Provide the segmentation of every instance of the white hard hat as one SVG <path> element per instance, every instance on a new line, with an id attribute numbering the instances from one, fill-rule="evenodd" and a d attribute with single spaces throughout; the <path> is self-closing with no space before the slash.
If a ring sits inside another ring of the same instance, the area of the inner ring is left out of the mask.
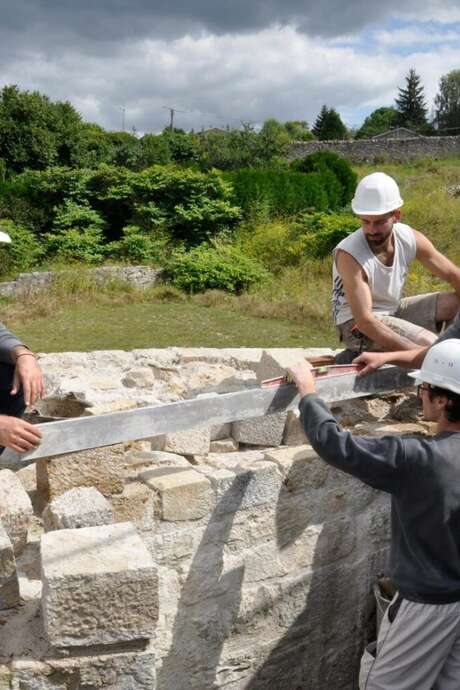
<path id="1" fill-rule="evenodd" d="M 6 233 L 2 231 L 0 231 L 0 242 L 11 243 L 11 237 Z"/>
<path id="2" fill-rule="evenodd" d="M 400 195 L 400 192 L 397 184 L 393 178 L 381 172 L 377 172 L 364 177 L 359 183 L 357 187 L 351 203 L 353 212 L 358 215 L 381 215 L 400 208 L 404 203 Z"/>
<path id="3" fill-rule="evenodd" d="M 417 384 L 425 382 L 451 391 L 460 395 L 460 339 L 451 338 L 433 345 L 428 351 L 423 362 L 421 369 L 408 374 L 410 377 L 414 378 Z"/>

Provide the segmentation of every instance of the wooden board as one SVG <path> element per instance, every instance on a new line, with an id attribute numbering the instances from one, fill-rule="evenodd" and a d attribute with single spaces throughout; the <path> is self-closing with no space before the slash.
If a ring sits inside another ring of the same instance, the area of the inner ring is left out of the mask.
<path id="1" fill-rule="evenodd" d="M 37 425 L 43 432 L 43 440 L 38 448 L 28 453 L 20 454 L 7 449 L 0 456 L 0 468 L 18 469 L 36 460 L 118 443 L 143 439 L 163 434 L 181 431 L 202 426 L 210 426 L 279 412 L 296 406 L 299 400 L 295 386 L 291 384 L 273 388 L 255 388 L 227 394 L 213 395 L 152 407 L 139 408 L 97 416 L 74 418 Z M 372 374 L 361 378 L 352 374 L 317 381 L 317 392 L 328 403 L 365 396 L 374 393 L 383 393 L 412 386 L 414 381 L 407 376 L 406 371 L 396 367 L 385 367 Z"/>

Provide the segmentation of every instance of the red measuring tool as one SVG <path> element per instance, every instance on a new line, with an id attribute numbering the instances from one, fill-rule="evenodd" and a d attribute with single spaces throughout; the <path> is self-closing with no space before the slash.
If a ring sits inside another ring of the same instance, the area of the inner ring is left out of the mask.
<path id="1" fill-rule="evenodd" d="M 351 364 L 341 365 L 330 365 L 329 364 L 318 366 L 313 368 L 312 371 L 314 378 L 322 378 L 320 379 L 339 377 L 348 374 L 357 374 L 363 367 L 363 365 L 355 365 Z M 284 376 L 278 377 L 262 381 L 261 386 L 263 388 L 275 387 L 292 382 L 288 374 Z"/>

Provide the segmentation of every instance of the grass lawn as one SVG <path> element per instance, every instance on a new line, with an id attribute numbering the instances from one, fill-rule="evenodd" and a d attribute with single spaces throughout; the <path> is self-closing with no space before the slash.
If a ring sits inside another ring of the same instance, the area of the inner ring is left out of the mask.
<path id="1" fill-rule="evenodd" d="M 26 322 L 17 315 L 5 320 L 7 326 L 37 352 L 76 351 L 86 351 L 98 349 L 113 349 L 156 348 L 172 346 L 209 347 L 338 347 L 334 328 L 329 325 L 329 313 L 320 330 L 284 319 L 256 317 L 222 307 L 209 307 L 197 305 L 191 302 L 181 303 L 154 303 L 136 302 L 120 305 L 80 303 L 71 304 L 49 316 L 41 317 L 29 317 Z"/>

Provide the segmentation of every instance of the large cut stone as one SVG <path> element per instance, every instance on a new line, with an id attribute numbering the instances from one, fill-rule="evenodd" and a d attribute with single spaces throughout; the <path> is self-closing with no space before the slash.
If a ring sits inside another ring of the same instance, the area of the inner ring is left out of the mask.
<path id="1" fill-rule="evenodd" d="M 277 449 L 273 449 L 265 453 L 265 460 L 275 462 L 282 473 L 284 477 L 284 485 L 288 491 L 295 492 L 307 488 L 318 488 L 325 484 L 328 475 L 329 467 L 317 454 L 310 445 L 305 444 L 297 447 L 285 447 Z"/>
<path id="2" fill-rule="evenodd" d="M 151 489 L 155 491 L 158 497 L 160 517 L 167 521 L 178 521 L 199 519 L 210 513 L 215 503 L 215 494 L 209 480 L 204 476 L 193 469 L 183 469 L 178 467 L 153 470 L 148 470 L 139 476 Z"/>
<path id="3" fill-rule="evenodd" d="M 22 484 L 18 477 L 11 470 L 5 469 L 0 472 L 0 520 L 4 527 L 11 541 L 16 555 L 20 553 L 24 548 L 27 540 L 27 531 L 33 512 L 31 501 Z"/>
<path id="4" fill-rule="evenodd" d="M 252 418 L 232 423 L 232 436 L 237 442 L 253 445 L 276 446 L 281 444 L 283 437 L 284 428 L 286 419 L 286 412 L 272 414 L 262 417 Z"/>
<path id="5" fill-rule="evenodd" d="M 111 525 L 49 532 L 43 535 L 41 545 L 42 577 L 43 583 L 42 606 L 44 625 L 50 643 L 57 647 L 107 644 L 152 637 L 158 616 L 158 583 L 157 570 L 151 556 L 132 523 L 119 523 Z"/>
<path id="6" fill-rule="evenodd" d="M 16 567 L 16 563 L 11 542 L 3 526 L 0 523 L 0 610 L 5 609 L 12 608 L 18 605 L 20 600 L 19 595 L 19 586 Z"/>
<path id="7" fill-rule="evenodd" d="M 210 427 L 192 429 L 187 431 L 168 434 L 158 436 L 151 439 L 151 443 L 152 450 L 159 451 L 163 451 L 181 455 L 204 455 L 209 452 L 210 444 Z"/>
<path id="8" fill-rule="evenodd" d="M 49 531 L 59 529 L 73 529 L 108 524 L 114 521 L 113 509 L 107 499 L 96 489 L 92 487 L 79 487 L 66 492 L 52 501 L 46 508 L 43 515 L 44 530 Z"/>
<path id="9" fill-rule="evenodd" d="M 123 473 L 125 464 L 124 457 L 124 447 L 122 443 L 117 445 L 89 450 L 60 457 L 49 460 L 38 460 L 37 465 L 37 488 L 48 499 L 52 499 L 73 488 L 80 487 L 94 487 L 106 496 L 121 492 L 123 488 Z"/>

